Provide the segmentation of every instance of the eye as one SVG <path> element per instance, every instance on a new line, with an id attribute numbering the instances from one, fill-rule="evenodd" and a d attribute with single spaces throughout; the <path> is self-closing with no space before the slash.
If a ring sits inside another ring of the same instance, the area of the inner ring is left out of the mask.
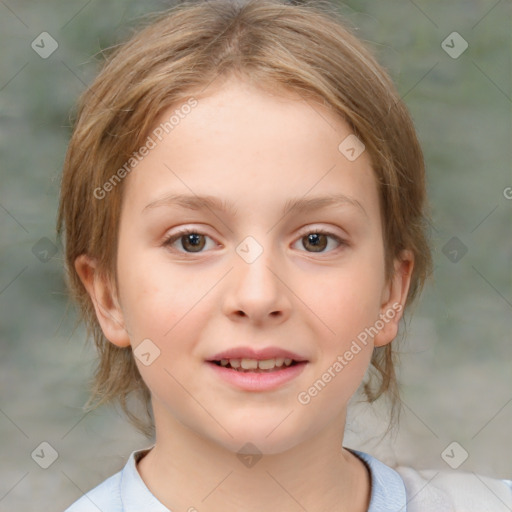
<path id="1" fill-rule="evenodd" d="M 168 237 L 162 244 L 167 247 L 172 247 L 175 243 L 181 239 L 181 246 L 184 251 L 177 251 L 188 253 L 200 253 L 206 244 L 204 238 L 211 238 L 197 230 L 191 229 L 184 229 Z M 316 229 L 305 233 L 300 239 L 305 247 L 309 246 L 313 250 L 307 251 L 316 253 L 325 252 L 324 250 L 328 245 L 329 238 L 335 240 L 339 246 L 346 246 L 349 244 L 336 235 L 328 231 L 321 229 Z"/>
<path id="2" fill-rule="evenodd" d="M 300 239 L 303 243 L 304 248 L 308 246 L 312 248 L 312 250 L 306 252 L 312 252 L 316 253 L 327 252 L 323 250 L 328 246 L 328 239 L 330 238 L 334 240 L 340 245 L 337 246 L 346 246 L 349 244 L 336 235 L 328 231 L 321 229 L 314 229 L 316 230 L 311 230 L 303 235 Z"/>
<path id="3" fill-rule="evenodd" d="M 205 247 L 204 237 L 207 237 L 207 235 L 196 230 L 192 229 L 184 229 L 172 235 L 166 239 L 162 244 L 167 247 L 172 247 L 178 240 L 182 239 L 181 247 L 186 250 L 183 252 L 190 253 L 199 253 Z"/>

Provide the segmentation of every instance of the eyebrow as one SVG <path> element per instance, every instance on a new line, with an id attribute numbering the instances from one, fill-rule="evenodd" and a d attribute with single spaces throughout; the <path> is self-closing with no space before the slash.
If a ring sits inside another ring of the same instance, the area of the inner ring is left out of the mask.
<path id="1" fill-rule="evenodd" d="M 215 196 L 207 195 L 170 194 L 149 203 L 143 208 L 142 213 L 163 206 L 179 206 L 183 208 L 198 211 L 202 211 L 208 209 L 229 214 L 235 216 L 237 212 L 234 204 L 226 200 L 223 200 Z M 320 196 L 309 198 L 292 198 L 286 201 L 282 211 L 282 216 L 289 213 L 308 212 L 332 206 L 337 207 L 349 205 L 359 209 L 367 218 L 368 215 L 361 203 L 356 199 L 343 194 L 333 194 L 325 196 Z"/>

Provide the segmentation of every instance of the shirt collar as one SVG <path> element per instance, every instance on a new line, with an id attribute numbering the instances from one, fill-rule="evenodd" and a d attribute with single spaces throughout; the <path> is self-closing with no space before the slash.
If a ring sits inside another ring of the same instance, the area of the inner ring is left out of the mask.
<path id="1" fill-rule="evenodd" d="M 367 512 L 407 512 L 406 507 L 407 502 L 405 485 L 400 475 L 394 470 L 367 453 L 350 449 L 348 450 L 360 458 L 369 468 L 371 477 L 371 492 L 369 508 Z"/>
<path id="2" fill-rule="evenodd" d="M 150 447 L 132 452 L 126 464 L 121 473 L 120 490 L 123 512 L 172 512 L 162 504 L 150 491 L 141 477 L 136 467 L 137 462 L 153 447 Z"/>
<path id="3" fill-rule="evenodd" d="M 367 512 L 406 512 L 406 493 L 403 480 L 398 473 L 367 453 L 355 450 L 348 449 L 355 455 L 361 459 L 369 469 L 371 477 L 371 492 L 369 508 Z M 150 491 L 142 479 L 136 467 L 137 462 L 153 447 L 133 451 L 121 473 L 120 492 L 124 512 L 171 512 Z"/>

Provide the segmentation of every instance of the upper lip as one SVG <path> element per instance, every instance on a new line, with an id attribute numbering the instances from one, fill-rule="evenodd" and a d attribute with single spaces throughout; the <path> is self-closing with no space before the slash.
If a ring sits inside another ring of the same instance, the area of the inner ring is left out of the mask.
<path id="1" fill-rule="evenodd" d="M 208 361 L 219 361 L 223 359 L 245 359 L 264 360 L 280 358 L 288 358 L 298 362 L 307 361 L 307 359 L 291 351 L 272 346 L 257 350 L 248 346 L 243 346 L 239 347 L 236 347 L 220 352 L 208 359 Z"/>

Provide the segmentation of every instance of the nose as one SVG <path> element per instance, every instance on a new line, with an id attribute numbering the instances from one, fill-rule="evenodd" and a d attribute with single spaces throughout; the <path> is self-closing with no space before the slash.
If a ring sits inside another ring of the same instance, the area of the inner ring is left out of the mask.
<path id="1" fill-rule="evenodd" d="M 261 324 L 268 321 L 281 322 L 289 317 L 291 308 L 290 291 L 283 265 L 278 264 L 281 260 L 269 250 L 263 250 L 254 258 L 255 254 L 253 246 L 251 257 L 245 257 L 243 251 L 234 255 L 234 267 L 227 279 L 223 305 L 225 314 L 236 319 L 244 318 L 257 324 Z"/>

